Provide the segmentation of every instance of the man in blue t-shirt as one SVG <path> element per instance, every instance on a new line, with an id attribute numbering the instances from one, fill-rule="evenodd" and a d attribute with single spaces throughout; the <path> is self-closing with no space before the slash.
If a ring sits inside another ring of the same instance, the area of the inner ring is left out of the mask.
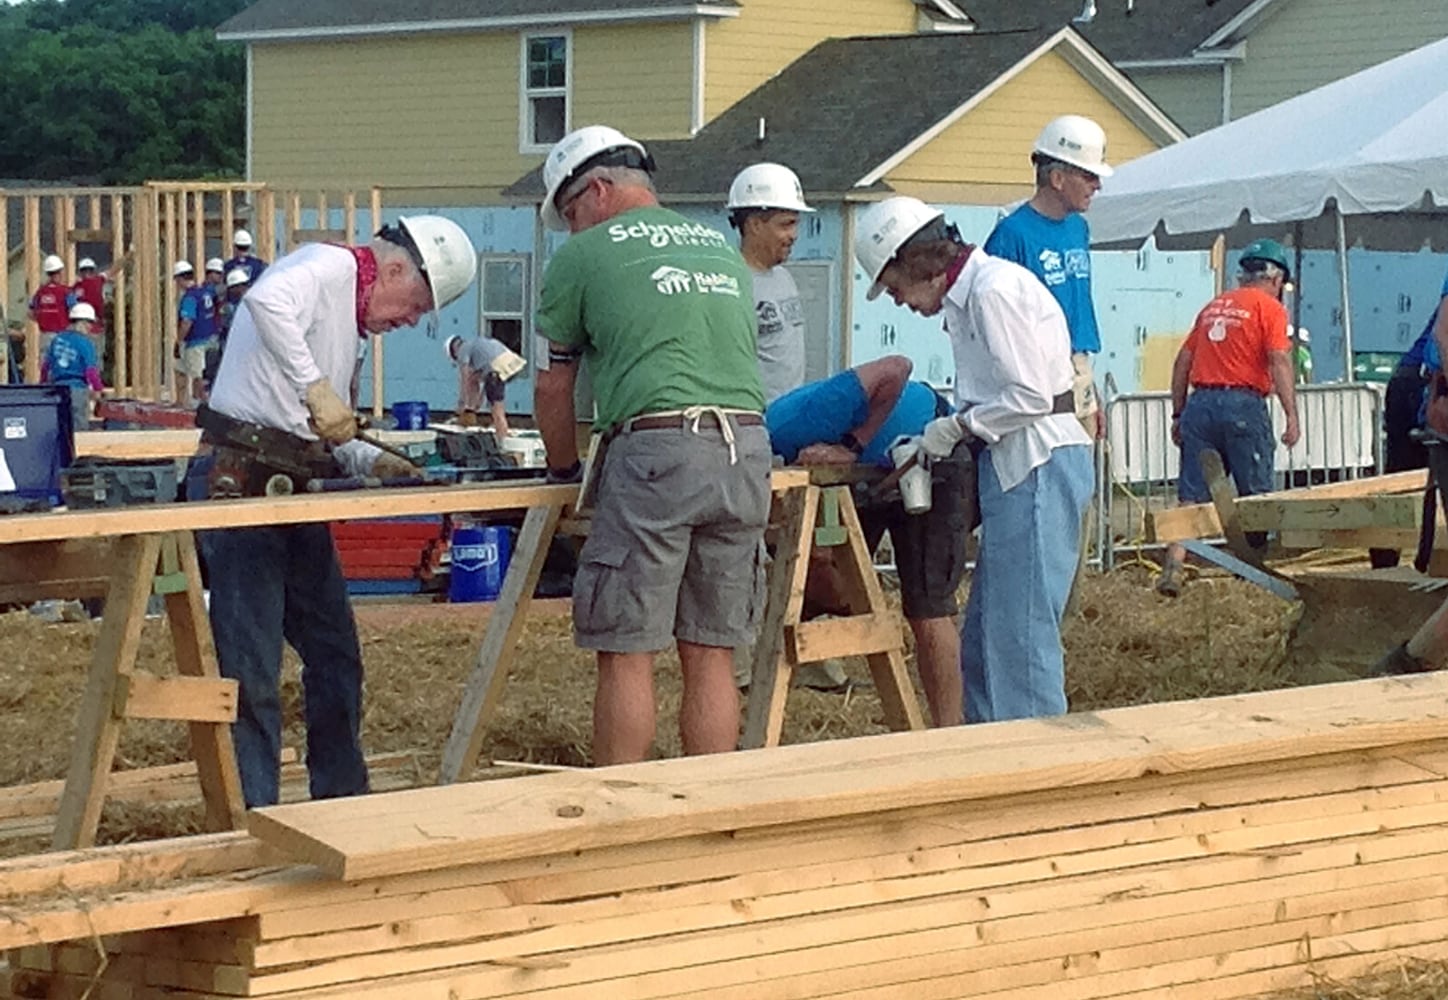
<path id="1" fill-rule="evenodd" d="M 959 637 L 953 621 L 959 608 L 956 595 L 965 567 L 965 539 L 977 521 L 975 467 L 969 444 L 961 443 L 948 459 L 932 463 L 932 506 L 926 513 L 907 514 L 898 495 L 860 508 L 860 519 L 871 551 L 889 530 L 900 579 L 904 614 L 914 634 L 918 667 L 935 726 L 955 725 L 963 722 L 962 676 L 959 665 Z M 802 385 L 771 402 L 764 413 L 773 451 L 788 463 L 804 465 L 844 465 L 863 463 L 889 468 L 894 464 L 888 453 L 897 439 L 920 436 L 926 424 L 952 409 L 927 383 L 908 381 L 913 365 L 907 357 L 887 356 L 823 380 Z M 830 549 L 819 549 L 812 558 L 806 593 L 809 608 L 819 613 L 843 613 Z"/>
<path id="2" fill-rule="evenodd" d="M 173 353 L 179 361 L 177 368 L 178 398 L 194 409 L 205 396 L 204 375 L 208 353 L 218 345 L 218 331 L 216 301 L 210 284 L 196 282 L 193 265 L 183 260 L 174 264 L 173 273 L 179 293 L 177 337 Z"/>
<path id="3" fill-rule="evenodd" d="M 77 302 L 69 308 L 70 327 L 54 335 L 48 344 L 41 360 L 41 381 L 65 386 L 69 389 L 72 411 L 72 429 L 76 431 L 88 429 L 90 395 L 103 389 L 95 348 L 90 335 L 98 317 L 93 306 L 85 302 Z"/>
<path id="4" fill-rule="evenodd" d="M 1099 439 L 1104 435 L 1104 420 L 1095 391 L 1091 357 L 1100 351 L 1100 337 L 1091 292 L 1090 230 L 1083 215 L 1104 178 L 1114 171 L 1105 161 L 1106 134 L 1095 121 L 1076 115 L 1065 115 L 1050 122 L 1038 136 L 1031 155 L 1037 189 L 1031 198 L 999 222 L 982 247 L 988 254 L 1016 262 L 1036 275 L 1060 304 L 1068 322 L 1075 375 L 1073 382 L 1077 415 L 1090 435 Z"/>

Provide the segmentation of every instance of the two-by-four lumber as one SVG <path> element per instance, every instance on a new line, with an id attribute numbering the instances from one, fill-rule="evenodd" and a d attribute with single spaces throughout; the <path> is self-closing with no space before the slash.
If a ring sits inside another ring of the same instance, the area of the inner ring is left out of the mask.
<path id="1" fill-rule="evenodd" d="M 1372 747 L 1448 736 L 1448 675 L 1425 675 L 1409 679 L 1377 680 L 1069 715 L 1057 718 L 869 737 L 853 740 L 543 775 L 525 781 L 414 790 L 386 795 L 258 809 L 248 814 L 251 832 L 345 880 L 506 858 L 577 850 L 635 840 L 657 840 L 709 830 L 730 830 L 1124 779 L 1148 773 L 1174 773 Z"/>
<path id="2" fill-rule="evenodd" d="M 115 692 L 115 714 L 117 718 L 168 720 L 231 724 L 236 719 L 238 683 L 233 679 L 194 677 L 165 677 L 139 673 L 119 677 Z"/>

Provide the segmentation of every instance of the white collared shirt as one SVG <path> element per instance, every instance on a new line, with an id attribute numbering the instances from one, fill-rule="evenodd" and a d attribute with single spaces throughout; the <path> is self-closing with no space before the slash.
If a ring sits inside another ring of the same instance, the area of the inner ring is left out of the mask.
<path id="1" fill-rule="evenodd" d="M 990 446 L 992 461 L 1003 491 L 1018 485 L 1058 447 L 1092 443 L 1073 413 L 1052 414 L 1054 397 L 1071 390 L 1073 377 L 1069 332 L 1063 312 L 1051 293 L 1026 268 L 975 249 L 944 298 L 943 311 L 946 332 L 950 336 L 956 365 L 955 397 L 957 409 L 964 409 L 967 428 Z"/>

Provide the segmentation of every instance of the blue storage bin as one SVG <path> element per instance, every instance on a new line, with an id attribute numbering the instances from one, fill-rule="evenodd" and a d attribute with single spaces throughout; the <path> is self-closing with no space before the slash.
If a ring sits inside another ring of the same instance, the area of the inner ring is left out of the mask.
<path id="1" fill-rule="evenodd" d="M 0 452 L 16 487 L 13 495 L 26 499 L 45 500 L 54 506 L 62 503 L 61 472 L 73 463 L 74 443 L 69 389 L 62 385 L 42 385 L 0 385 Z"/>

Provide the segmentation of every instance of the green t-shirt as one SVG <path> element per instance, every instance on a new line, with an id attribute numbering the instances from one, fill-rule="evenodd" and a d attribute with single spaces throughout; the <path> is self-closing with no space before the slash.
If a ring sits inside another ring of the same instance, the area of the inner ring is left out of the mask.
<path id="1" fill-rule="evenodd" d="M 549 262 L 544 278 L 538 322 L 539 332 L 552 342 L 582 347 L 596 397 L 598 430 L 606 430 L 636 415 L 703 405 L 762 411 L 763 395 L 756 353 L 756 328 L 750 272 L 740 255 L 721 232 L 659 206 L 631 210 L 570 237 Z"/>

